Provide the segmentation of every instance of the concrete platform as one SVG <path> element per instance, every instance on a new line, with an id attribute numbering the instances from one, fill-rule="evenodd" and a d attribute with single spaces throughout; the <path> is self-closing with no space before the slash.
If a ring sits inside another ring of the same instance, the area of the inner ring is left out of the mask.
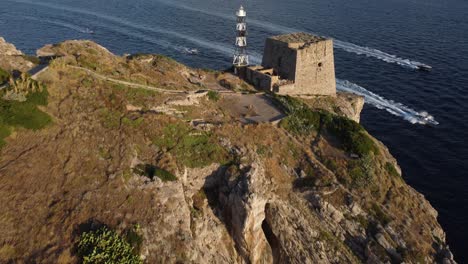
<path id="1" fill-rule="evenodd" d="M 245 124 L 256 123 L 272 123 L 280 120 L 286 116 L 283 112 L 276 107 L 265 94 L 223 94 L 225 107 L 232 116 L 237 119 L 241 122 Z"/>

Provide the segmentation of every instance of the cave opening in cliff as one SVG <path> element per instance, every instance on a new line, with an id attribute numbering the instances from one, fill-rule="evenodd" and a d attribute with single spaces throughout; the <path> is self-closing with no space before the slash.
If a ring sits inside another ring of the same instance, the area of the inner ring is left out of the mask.
<path id="1" fill-rule="evenodd" d="M 281 249 L 280 242 L 276 235 L 274 233 L 270 225 L 267 220 L 268 212 L 267 212 L 269 205 L 268 203 L 265 208 L 265 218 L 262 222 L 262 229 L 266 238 L 271 249 L 273 259 L 273 263 L 280 263 L 281 255 Z"/>

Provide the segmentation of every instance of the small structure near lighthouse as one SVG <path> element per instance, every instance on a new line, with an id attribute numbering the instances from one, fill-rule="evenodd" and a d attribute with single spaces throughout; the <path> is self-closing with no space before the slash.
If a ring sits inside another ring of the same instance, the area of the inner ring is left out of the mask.
<path id="1" fill-rule="evenodd" d="M 236 14 L 237 18 L 236 30 L 237 34 L 235 44 L 236 48 L 234 56 L 233 63 L 236 74 L 240 71 L 240 68 L 243 68 L 249 65 L 249 57 L 247 54 L 247 31 L 246 16 L 246 12 L 242 5 Z"/>
<path id="2" fill-rule="evenodd" d="M 237 25 L 236 48 L 233 63 L 235 73 L 241 78 L 253 85 L 256 89 L 273 92 L 280 94 L 303 95 L 323 95 L 336 96 L 336 86 L 333 45 L 334 40 L 301 32 L 270 37 L 266 40 L 262 62 L 262 65 L 249 66 L 249 57 L 247 54 L 247 35 L 246 12 L 242 6 L 237 12 Z"/>

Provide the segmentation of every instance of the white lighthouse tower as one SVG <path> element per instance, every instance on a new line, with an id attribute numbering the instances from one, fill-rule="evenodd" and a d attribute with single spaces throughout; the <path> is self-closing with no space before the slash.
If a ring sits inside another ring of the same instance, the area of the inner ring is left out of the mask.
<path id="1" fill-rule="evenodd" d="M 236 32 L 237 30 L 236 42 L 235 46 L 236 46 L 233 62 L 234 68 L 236 75 L 238 72 L 239 68 L 244 67 L 249 65 L 249 57 L 247 54 L 247 31 L 246 16 L 246 12 L 242 5 L 236 13 L 237 19 Z"/>

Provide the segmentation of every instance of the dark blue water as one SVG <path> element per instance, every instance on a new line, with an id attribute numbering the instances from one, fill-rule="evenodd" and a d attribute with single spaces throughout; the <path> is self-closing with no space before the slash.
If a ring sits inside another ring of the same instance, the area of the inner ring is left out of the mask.
<path id="1" fill-rule="evenodd" d="M 468 29 L 468 2 L 464 0 L 384 0 L 380 1 L 362 0 L 314 0 L 257 0 L 244 3 L 250 20 L 249 45 L 254 59 L 258 60 L 265 37 L 276 33 L 299 30 L 335 37 L 344 47 L 335 49 L 337 78 L 355 83 L 376 94 L 368 97 L 375 100 L 377 95 L 387 98 L 374 104 L 395 114 L 367 105 L 362 113 L 362 124 L 375 136 L 386 144 L 399 162 L 404 172 L 404 177 L 409 184 L 424 194 L 439 212 L 439 220 L 447 233 L 448 241 L 458 262 L 468 261 L 465 243 L 468 238 L 468 142 Z M 131 1 L 107 0 L 53 0 L 37 1 L 1 0 L 0 21 L 0 34 L 28 54 L 45 44 L 70 39 L 92 39 L 118 54 L 144 52 L 165 54 L 194 67 L 226 68 L 230 64 L 234 31 L 230 15 L 239 7 L 240 1 L 214 0 L 138 0 Z M 423 125 L 409 123 L 424 110 L 436 119 L 439 125 Z M 418 61 L 434 67 L 432 72 L 421 72 L 410 69 Z M 201 52 L 198 56 L 184 54 L 184 48 L 196 48 Z M 369 57 L 356 54 L 356 46 L 349 43 L 357 44 L 357 49 L 362 48 Z M 392 59 L 389 54 L 412 61 Z M 88 34 L 90 29 L 96 34 Z"/>

